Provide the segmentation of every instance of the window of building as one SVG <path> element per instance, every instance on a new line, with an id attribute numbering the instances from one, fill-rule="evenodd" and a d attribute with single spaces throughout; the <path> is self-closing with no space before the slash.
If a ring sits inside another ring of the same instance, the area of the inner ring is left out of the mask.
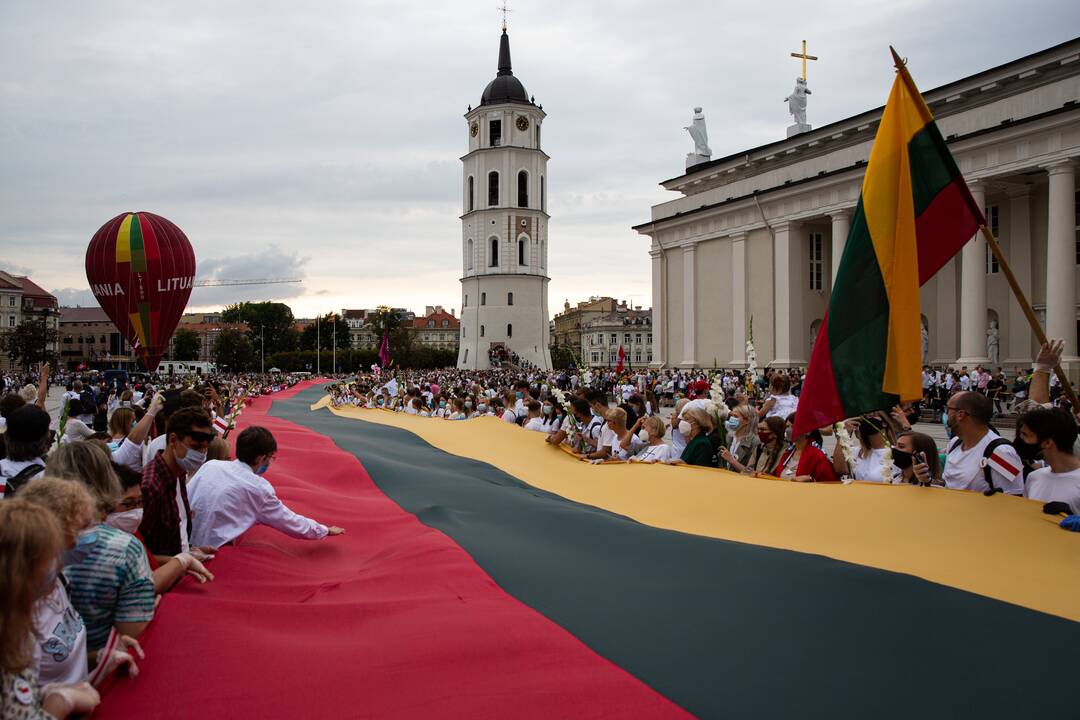
<path id="1" fill-rule="evenodd" d="M 536 148 L 540 150 L 541 144 L 541 127 L 540 123 L 535 123 L 536 143 Z"/>
<path id="2" fill-rule="evenodd" d="M 641 333 L 636 333 L 635 336 L 635 343 L 640 345 L 642 341 L 642 337 Z"/>
<path id="3" fill-rule="evenodd" d="M 16 327 L 16 317 L 14 316 L 8 316 L 8 328 L 12 328 Z"/>
<path id="4" fill-rule="evenodd" d="M 499 175 L 497 171 L 491 171 L 488 175 L 488 202 L 489 206 L 497 206 L 499 203 Z"/>
<path id="5" fill-rule="evenodd" d="M 468 362 L 468 353 L 469 349 L 466 347 L 464 351 L 463 365 L 464 364 Z"/>
<path id="6" fill-rule="evenodd" d="M 985 216 L 990 230 L 995 239 L 1000 243 L 999 226 L 999 209 L 997 205 L 992 205 L 985 208 Z M 986 270 L 987 274 L 998 274 L 1000 270 L 998 261 L 988 245 L 986 248 Z"/>
<path id="7" fill-rule="evenodd" d="M 489 258 L 488 267 L 498 267 L 498 237 L 491 237 L 489 240 Z"/>
<path id="8" fill-rule="evenodd" d="M 596 339 L 595 341 L 597 345 L 603 345 L 603 334 L 601 333 L 597 333 L 596 335 Z"/>
<path id="9" fill-rule="evenodd" d="M 469 176 L 467 184 L 468 188 L 467 209 L 470 212 L 474 210 L 474 196 L 475 184 L 473 176 Z"/>
<path id="10" fill-rule="evenodd" d="M 482 306 L 486 305 L 486 292 L 482 292 L 481 295 L 480 305 Z"/>
<path id="11" fill-rule="evenodd" d="M 646 361 L 651 363 L 653 359 L 653 356 L 651 352 L 652 351 L 648 352 L 646 357 Z"/>
<path id="12" fill-rule="evenodd" d="M 624 343 L 625 345 L 629 345 L 631 341 L 631 336 L 629 333 L 625 333 L 624 336 Z"/>
<path id="13" fill-rule="evenodd" d="M 599 358 L 600 354 L 594 351 L 591 355 L 591 359 L 594 364 L 599 362 Z"/>
<path id="14" fill-rule="evenodd" d="M 445 328 L 449 327 L 449 323 L 447 319 L 443 319 L 441 322 L 441 327 Z"/>
<path id="15" fill-rule="evenodd" d="M 9 307 L 15 307 L 16 305 L 16 297 L 14 296 L 9 296 L 8 301 L 9 299 Z"/>
<path id="16" fill-rule="evenodd" d="M 464 297 L 463 308 L 468 306 L 468 296 L 467 293 Z"/>
<path id="17" fill-rule="evenodd" d="M 639 362 L 640 363 L 642 359 L 642 355 L 640 351 L 636 351 L 634 357 L 635 362 Z"/>
<path id="18" fill-rule="evenodd" d="M 538 251 L 540 268 L 543 269 L 546 264 L 544 254 L 544 245 L 541 239 L 538 244 Z"/>
<path id="19" fill-rule="evenodd" d="M 518 207 L 524 208 L 528 208 L 528 173 L 523 170 L 518 172 L 517 181 L 517 201 Z"/>
<path id="20" fill-rule="evenodd" d="M 512 324 L 507 324 L 506 334 L 507 338 L 512 338 Z"/>
<path id="21" fill-rule="evenodd" d="M 609 362 L 616 362 L 617 360 L 617 352 L 615 351 L 610 351 L 609 354 Z"/>
<path id="22" fill-rule="evenodd" d="M 473 258 L 474 251 L 473 250 L 473 241 L 470 237 L 467 242 L 467 268 L 472 271 L 473 267 L 474 263 Z"/>
<path id="23" fill-rule="evenodd" d="M 489 142 L 491 147 L 497 147 L 501 145 L 501 120 L 489 120 Z"/>
<path id="24" fill-rule="evenodd" d="M 518 240 L 518 266 L 524 266 L 527 264 L 526 259 L 526 238 L 523 237 Z"/>
<path id="25" fill-rule="evenodd" d="M 824 265 L 823 258 L 823 235 L 820 233 L 810 233 L 810 290 L 824 290 L 823 281 L 823 269 Z"/>
<path id="26" fill-rule="evenodd" d="M 1076 260 L 1079 265 L 1080 263 L 1080 190 L 1077 190 L 1075 194 L 1074 209 L 1074 217 L 1076 240 Z"/>
<path id="27" fill-rule="evenodd" d="M 617 339 L 617 334 L 615 333 L 611 333 L 610 336 L 610 342 L 609 344 L 613 346 L 617 344 L 618 340 Z"/>
<path id="28" fill-rule="evenodd" d="M 650 346 L 653 342 L 653 337 L 651 333 L 647 335 L 647 342 Z"/>
<path id="29" fill-rule="evenodd" d="M 507 305 L 512 306 L 514 303 L 513 292 L 508 292 L 507 295 Z"/>
<path id="30" fill-rule="evenodd" d="M 484 337 L 485 335 L 485 326 L 483 325 L 481 325 L 480 332 L 480 337 Z"/>
<path id="31" fill-rule="evenodd" d="M 432 328 L 436 325 L 435 324 L 434 320 L 428 320 L 427 322 L 427 326 L 428 328 Z"/>

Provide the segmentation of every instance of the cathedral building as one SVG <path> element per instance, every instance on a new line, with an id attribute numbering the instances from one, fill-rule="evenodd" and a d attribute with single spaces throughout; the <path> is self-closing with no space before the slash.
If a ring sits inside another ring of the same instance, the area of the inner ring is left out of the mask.
<path id="1" fill-rule="evenodd" d="M 805 366 L 826 308 L 883 107 L 824 126 L 798 132 L 785 139 L 696 164 L 660 185 L 681 196 L 653 207 L 650 220 L 634 228 L 651 239 L 654 367 L 703 367 L 719 357 L 721 365 L 744 366 L 746 342 L 752 331 L 759 365 Z M 1075 39 L 925 92 L 924 96 L 991 229 L 1049 336 L 1066 339 L 1065 364 L 1077 373 L 1078 289 L 1077 274 L 1080 263 L 1080 202 L 1076 182 L 1080 145 L 1080 39 Z M 983 237 L 977 236 L 921 290 L 924 362 L 936 365 L 999 365 L 1011 369 L 1029 364 L 1036 349 L 1032 333 Z"/>
<path id="2" fill-rule="evenodd" d="M 546 116 L 513 73 L 508 35 L 504 26 L 500 40 L 497 76 L 484 88 L 479 105 L 465 113 L 468 151 L 463 157 L 462 272 L 462 303 L 458 368 L 483 370 L 491 366 L 491 357 L 516 357 L 541 369 L 550 369 L 547 260 L 548 228 L 546 173 L 548 157 L 541 148 L 541 129 Z"/>

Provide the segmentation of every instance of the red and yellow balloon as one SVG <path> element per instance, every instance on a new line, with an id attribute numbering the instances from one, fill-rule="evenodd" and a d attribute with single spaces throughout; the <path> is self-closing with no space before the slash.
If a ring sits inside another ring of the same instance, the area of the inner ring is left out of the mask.
<path id="1" fill-rule="evenodd" d="M 195 272 L 194 252 L 185 234 L 168 219 L 146 212 L 128 212 L 119 215 L 105 223 L 92 238 L 86 253 L 86 274 L 92 291 L 99 303 L 124 337 L 135 347 L 146 369 L 152 371 L 158 366 L 184 310 L 194 284 Z"/>

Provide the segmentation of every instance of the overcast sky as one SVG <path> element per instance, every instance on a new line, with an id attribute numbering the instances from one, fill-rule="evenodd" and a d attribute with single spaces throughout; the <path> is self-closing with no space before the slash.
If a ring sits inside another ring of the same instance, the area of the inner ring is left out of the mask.
<path id="1" fill-rule="evenodd" d="M 84 248 L 98 227 L 121 211 L 148 210 L 167 217 L 184 230 L 195 248 L 199 278 L 299 277 L 304 284 L 194 290 L 189 308 L 206 308 L 241 300 L 283 299 L 299 317 L 346 307 L 460 305 L 461 165 L 467 138 L 463 114 L 496 72 L 499 24 L 495 0 L 412 3 L 358 0 L 317 2 L 36 2 L 4 2 L 0 8 L 0 268 L 28 274 L 67 303 L 93 304 L 84 273 Z M 1080 31 L 1080 4 L 1073 0 L 1013 1 L 715 2 L 517 0 L 509 20 L 514 72 L 549 115 L 543 131 L 549 166 L 551 312 L 595 293 L 651 304 L 648 240 L 629 228 L 648 219 L 650 205 L 672 198 L 657 182 L 681 174 L 692 143 L 685 131 L 694 105 L 704 106 L 714 158 L 781 138 L 790 120 L 783 102 L 799 70 L 790 55 L 806 37 L 811 55 L 809 120 L 816 127 L 883 104 L 891 82 L 890 42 L 906 57 L 916 82 L 925 90 L 1067 40 Z"/>

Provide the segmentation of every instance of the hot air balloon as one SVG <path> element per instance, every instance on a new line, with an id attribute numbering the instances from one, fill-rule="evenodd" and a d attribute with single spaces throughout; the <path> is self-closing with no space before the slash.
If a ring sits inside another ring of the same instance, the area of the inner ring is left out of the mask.
<path id="1" fill-rule="evenodd" d="M 121 333 L 137 351 L 146 369 L 151 372 L 157 367 L 185 308 L 194 284 L 195 270 L 194 252 L 187 238 L 179 228 L 167 219 L 147 212 L 121 213 L 105 223 L 93 236 L 86 253 L 86 274 L 94 296 Z"/>

